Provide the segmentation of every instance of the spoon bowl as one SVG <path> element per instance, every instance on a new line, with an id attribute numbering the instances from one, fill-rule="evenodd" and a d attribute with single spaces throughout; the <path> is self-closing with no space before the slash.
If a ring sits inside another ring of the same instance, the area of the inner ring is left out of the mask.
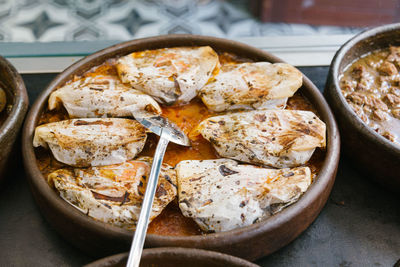
<path id="1" fill-rule="evenodd" d="M 133 115 L 136 120 L 152 132 L 160 136 L 163 131 L 163 137 L 169 141 L 181 145 L 186 146 L 190 146 L 190 140 L 182 130 L 175 124 L 171 122 L 165 118 L 161 116 L 148 113 L 137 113 Z"/>

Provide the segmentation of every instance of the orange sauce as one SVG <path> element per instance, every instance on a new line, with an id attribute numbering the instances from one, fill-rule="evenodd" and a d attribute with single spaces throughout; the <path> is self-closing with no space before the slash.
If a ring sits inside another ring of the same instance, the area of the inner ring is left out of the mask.
<path id="1" fill-rule="evenodd" d="M 303 96 L 299 93 L 298 92 L 293 95 L 293 96 L 289 98 L 287 102 L 286 109 L 291 110 L 298 110 L 311 111 L 318 115 L 318 113 L 317 111 L 309 101 Z"/>
<path id="2" fill-rule="evenodd" d="M 203 120 L 217 114 L 209 111 L 199 98 L 195 98 L 189 103 L 184 105 L 162 106 L 162 115 L 179 126 L 191 139 L 191 147 L 185 147 L 170 143 L 168 147 L 164 158 L 164 162 L 172 166 L 184 160 L 196 160 L 215 159 L 219 157 L 210 143 L 199 135 L 192 135 L 190 134 L 197 125 Z M 193 219 L 184 217 L 180 211 L 176 200 L 168 205 L 157 218 L 150 223 L 148 230 L 149 233 L 161 235 L 182 236 L 204 234 L 196 224 Z M 55 160 L 49 151 L 42 148 L 36 149 L 37 163 L 45 178 L 52 172 L 61 168 L 70 168 L 70 167 Z M 288 100 L 287 109 L 309 110 L 316 113 L 315 109 L 307 99 L 303 97 L 300 93 L 297 93 Z M 60 107 L 54 111 L 45 110 L 42 114 L 38 124 L 41 124 L 68 119 L 68 115 L 64 108 Z M 88 77 L 98 75 L 117 75 L 114 58 L 84 74 L 83 77 Z M 315 177 L 321 167 L 325 154 L 324 150 L 317 149 L 311 159 L 306 165 L 311 168 L 313 177 Z M 142 152 L 137 156 L 153 156 L 159 138 L 153 134 L 149 134 L 146 144 Z M 220 61 L 225 64 L 231 62 L 245 62 L 244 60 L 234 55 L 226 53 L 220 54 Z"/>
<path id="3" fill-rule="evenodd" d="M 174 166 L 182 160 L 199 160 L 219 158 L 212 146 L 209 142 L 200 136 L 191 137 L 190 133 L 201 121 L 213 115 L 208 111 L 204 104 L 197 98 L 185 105 L 169 106 L 162 107 L 162 115 L 172 121 L 190 137 L 191 141 L 191 147 L 185 147 L 170 143 L 168 147 L 164 158 L 164 162 L 172 166 Z M 148 156 L 153 156 L 158 138 L 154 135 L 149 135 L 149 139 L 144 149 L 141 154 Z"/>
<path id="4" fill-rule="evenodd" d="M 106 75 L 117 76 L 118 74 L 117 70 L 115 65 L 116 61 L 115 59 L 110 59 L 101 65 L 93 68 L 80 77 L 75 77 L 75 79 L 79 79 L 83 77 L 93 77 L 99 75 Z"/>
<path id="5" fill-rule="evenodd" d="M 148 229 L 148 233 L 161 235 L 176 236 L 182 236 L 197 235 L 202 234 L 202 230 L 198 226 L 191 218 L 184 217 L 180 211 L 177 203 L 173 201 L 163 210 L 161 214 L 152 221 L 149 225 Z"/>

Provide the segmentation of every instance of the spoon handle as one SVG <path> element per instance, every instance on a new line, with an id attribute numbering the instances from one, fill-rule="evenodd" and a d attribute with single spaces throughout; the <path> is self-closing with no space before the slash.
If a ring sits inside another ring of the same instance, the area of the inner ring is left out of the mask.
<path id="1" fill-rule="evenodd" d="M 142 252 L 147 230 L 149 218 L 151 213 L 155 192 L 157 187 L 160 170 L 163 160 L 164 155 L 169 141 L 163 137 L 163 132 L 161 132 L 160 138 L 157 146 L 147 184 L 139 218 L 136 228 L 127 263 L 127 267 L 138 267 L 140 262 Z"/>

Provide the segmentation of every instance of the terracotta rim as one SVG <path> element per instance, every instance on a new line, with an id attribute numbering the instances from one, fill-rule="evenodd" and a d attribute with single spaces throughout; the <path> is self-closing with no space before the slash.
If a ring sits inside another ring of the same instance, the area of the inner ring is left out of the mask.
<path id="1" fill-rule="evenodd" d="M 20 116 L 24 115 L 27 109 L 28 103 L 28 98 L 24 82 L 22 78 L 15 68 L 8 60 L 1 56 L 0 57 L 0 68 L 5 72 L 11 77 L 13 77 L 12 84 L 12 88 L 6 88 L 7 93 L 13 94 L 13 99 L 12 108 L 10 113 L 7 117 L 5 121 L 0 126 L 0 141 L 6 136 L 10 134 L 18 120 Z"/>
<path id="2" fill-rule="evenodd" d="M 210 43 L 217 42 L 219 46 L 228 46 L 229 50 L 245 50 L 259 58 L 264 57 L 267 61 L 276 62 L 282 62 L 282 60 L 264 51 L 238 42 L 214 37 L 191 35 L 167 35 L 134 40 L 118 44 L 99 51 L 84 58 L 69 67 L 57 76 L 37 98 L 28 115 L 24 126 L 23 139 L 23 149 L 24 163 L 31 183 L 47 201 L 82 225 L 89 225 L 94 231 L 105 231 L 116 236 L 123 235 L 128 238 L 132 238 L 132 231 L 125 230 L 102 222 L 96 221 L 83 214 L 63 200 L 52 190 L 41 173 L 36 163 L 36 159 L 32 143 L 34 129 L 37 123 L 38 116 L 47 102 L 48 97 L 51 91 L 68 80 L 76 69 L 92 62 L 94 66 L 104 62 L 95 59 L 106 54 L 111 58 L 116 56 L 120 50 L 129 47 L 134 51 L 134 46 L 139 43 L 164 42 L 168 48 L 168 42 L 179 40 L 182 45 L 206 45 Z M 320 172 L 308 190 L 298 201 L 277 214 L 261 222 L 252 225 L 229 231 L 204 235 L 190 236 L 165 236 L 148 234 L 145 242 L 161 242 L 167 246 L 174 246 L 178 241 L 180 245 L 206 244 L 210 242 L 216 242 L 229 246 L 235 240 L 254 238 L 268 230 L 272 230 L 296 217 L 302 210 L 306 208 L 308 203 L 315 201 L 334 178 L 339 158 L 340 142 L 338 129 L 331 110 L 320 92 L 310 80 L 303 75 L 303 87 L 310 88 L 305 92 L 307 97 L 317 109 L 327 127 L 327 149 L 325 159 Z"/>
<path id="3" fill-rule="evenodd" d="M 158 248 L 154 248 L 144 249 L 142 254 L 142 258 L 152 258 L 160 255 L 164 255 L 177 257 L 194 258 L 194 257 L 207 259 L 211 261 L 215 261 L 222 262 L 229 266 L 234 264 L 235 266 L 252 267 L 258 267 L 260 266 L 246 260 L 230 255 L 208 250 L 190 248 L 172 247 L 162 247 Z M 109 266 L 106 263 L 116 263 L 121 261 L 128 257 L 128 253 L 122 253 L 103 258 L 88 264 L 83 267 Z"/>
<path id="4" fill-rule="evenodd" d="M 334 86 L 330 86 L 334 91 L 337 97 L 342 108 L 346 111 L 345 116 L 352 118 L 352 121 L 356 124 L 356 128 L 366 135 L 370 139 L 375 140 L 385 147 L 385 149 L 393 151 L 400 156 L 400 146 L 393 143 L 376 132 L 370 127 L 361 120 L 353 110 L 347 102 L 343 95 L 342 95 L 339 83 L 339 74 L 340 76 L 339 70 L 341 63 L 350 49 L 359 43 L 364 41 L 377 35 L 387 33 L 385 32 L 400 31 L 400 23 L 396 23 L 394 24 L 384 25 L 379 27 L 368 29 L 358 34 L 349 40 L 344 44 L 341 47 L 336 53 L 332 61 L 331 67 L 332 71 L 332 77 Z"/>

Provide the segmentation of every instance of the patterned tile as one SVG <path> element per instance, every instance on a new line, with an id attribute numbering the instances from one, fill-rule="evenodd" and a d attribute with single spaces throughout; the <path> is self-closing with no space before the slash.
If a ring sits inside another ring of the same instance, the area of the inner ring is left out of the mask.
<path id="1" fill-rule="evenodd" d="M 128 31 L 131 36 L 133 36 L 138 32 L 140 28 L 149 24 L 156 22 L 156 21 L 151 19 L 147 19 L 146 17 L 141 15 L 136 9 L 131 9 L 129 13 L 125 16 L 111 23 L 119 25 L 123 27 Z"/>
<path id="2" fill-rule="evenodd" d="M 246 1 L 233 0 L 229 1 L 216 0 L 81 0 L 0 0 L 0 41 L 20 41 L 27 42 L 44 41 L 101 40 L 123 40 L 163 34 L 181 33 L 198 34 L 232 38 L 239 37 L 274 35 L 340 34 L 359 32 L 359 28 L 350 28 L 323 26 L 318 27 L 298 24 L 272 23 L 261 23 L 249 14 Z"/>
<path id="3" fill-rule="evenodd" d="M 64 24 L 55 21 L 50 18 L 46 11 L 42 11 L 38 16 L 34 18 L 34 20 L 18 25 L 18 26 L 28 28 L 31 30 L 35 38 L 38 39 L 49 30 L 54 27 L 56 27 Z"/>

